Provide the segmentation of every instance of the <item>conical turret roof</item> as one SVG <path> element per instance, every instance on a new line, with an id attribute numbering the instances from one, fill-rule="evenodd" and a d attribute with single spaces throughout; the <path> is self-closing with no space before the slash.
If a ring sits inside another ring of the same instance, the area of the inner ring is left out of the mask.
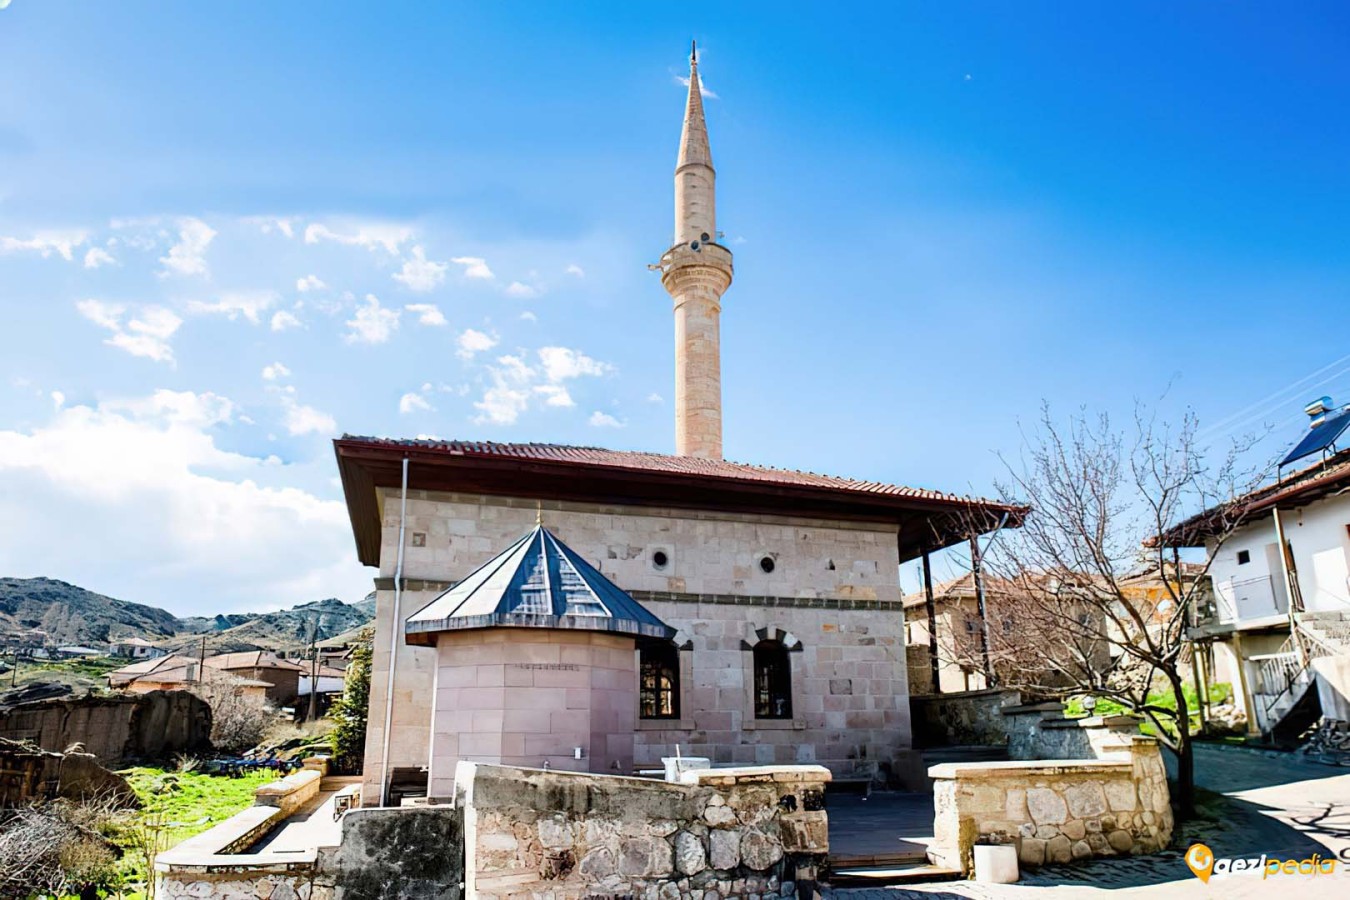
<path id="1" fill-rule="evenodd" d="M 409 643 L 431 643 L 431 635 L 444 631 L 498 627 L 518 627 L 602 631 L 659 639 L 672 639 L 674 631 L 540 524 L 406 620 L 405 630 Z"/>
<path id="2" fill-rule="evenodd" d="M 706 122 L 704 113 L 702 93 L 697 61 L 697 50 L 695 46 L 691 52 L 688 96 L 677 162 L 677 171 L 685 166 L 697 164 L 712 167 L 712 160 Z"/>

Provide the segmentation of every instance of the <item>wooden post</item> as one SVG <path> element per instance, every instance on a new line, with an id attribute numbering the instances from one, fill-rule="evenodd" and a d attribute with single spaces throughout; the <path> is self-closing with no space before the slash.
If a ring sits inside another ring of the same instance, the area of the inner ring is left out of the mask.
<path id="1" fill-rule="evenodd" d="M 1259 736 L 1261 732 L 1260 725 L 1257 720 L 1255 709 L 1255 702 L 1250 690 L 1246 674 L 1246 660 L 1242 645 L 1241 632 L 1234 631 L 1232 637 L 1233 649 L 1235 658 L 1240 690 L 1243 696 L 1244 708 L 1248 721 L 1247 732 L 1249 736 Z"/>
<path id="2" fill-rule="evenodd" d="M 1296 572 L 1284 531 L 1279 507 L 1273 507 L 1272 512 L 1278 546 L 1282 574 L 1286 585 L 1287 601 L 1287 611 L 1290 633 L 1301 668 L 1307 665 L 1307 659 L 1298 629 L 1296 614 L 1301 611 L 1303 605 Z"/>
<path id="3" fill-rule="evenodd" d="M 1197 695 L 1197 711 L 1199 730 L 1203 734 L 1207 722 L 1205 681 L 1201 673 L 1203 654 L 1203 645 L 1196 641 L 1191 641 L 1192 658 L 1191 662 L 1193 680 Z"/>
<path id="4" fill-rule="evenodd" d="M 940 679 L 940 671 L 935 600 L 932 582 L 929 552 L 925 551 L 922 555 L 922 571 L 928 632 L 929 658 L 932 685 L 931 690 L 933 694 L 941 694 Z"/>
<path id="5" fill-rule="evenodd" d="M 970 537 L 970 552 L 972 572 L 976 593 L 978 615 L 981 623 L 980 634 L 980 642 L 981 658 L 986 689 L 997 686 L 997 680 L 990 661 L 990 645 L 985 594 L 982 577 L 980 552 L 977 534 Z"/>

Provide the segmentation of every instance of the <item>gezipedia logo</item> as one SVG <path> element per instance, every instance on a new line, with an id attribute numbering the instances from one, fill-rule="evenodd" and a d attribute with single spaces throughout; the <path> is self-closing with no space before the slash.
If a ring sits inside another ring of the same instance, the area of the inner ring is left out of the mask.
<path id="1" fill-rule="evenodd" d="M 1335 874 L 1339 859 L 1325 858 L 1317 854 L 1301 860 L 1272 858 L 1265 854 L 1258 857 L 1242 858 L 1216 858 L 1208 846 L 1200 842 L 1190 846 L 1185 855 L 1185 861 L 1192 872 L 1206 884 L 1212 876 L 1245 875 L 1255 875 L 1259 873 L 1263 879 L 1283 875 L 1314 876 Z"/>

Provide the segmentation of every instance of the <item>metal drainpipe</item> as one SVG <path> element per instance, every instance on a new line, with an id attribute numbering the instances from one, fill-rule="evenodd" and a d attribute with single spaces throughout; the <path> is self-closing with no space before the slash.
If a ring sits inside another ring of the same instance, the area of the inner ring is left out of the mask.
<path id="1" fill-rule="evenodd" d="M 405 456 L 402 462 L 401 497 L 397 558 L 394 582 L 394 604 L 391 622 L 390 647 L 387 682 L 385 695 L 384 726 L 381 756 L 381 783 L 380 806 L 387 806 L 390 784 L 388 768 L 392 721 L 392 705 L 395 677 L 395 668 L 401 612 L 401 601 L 403 572 L 409 459 Z"/>

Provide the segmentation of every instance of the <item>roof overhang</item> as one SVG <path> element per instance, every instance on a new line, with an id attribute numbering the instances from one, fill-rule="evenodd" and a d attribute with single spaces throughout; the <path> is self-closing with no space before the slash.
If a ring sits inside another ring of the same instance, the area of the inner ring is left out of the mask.
<path id="1" fill-rule="evenodd" d="M 400 489 L 403 459 L 409 459 L 408 490 L 452 492 L 572 502 L 794 516 L 895 526 L 902 562 L 1000 527 L 1020 527 L 1027 507 L 956 497 L 930 498 L 683 472 L 656 471 L 567 460 L 472 454 L 444 448 L 341 437 L 333 442 L 360 562 L 378 567 L 381 538 L 380 488 Z"/>

